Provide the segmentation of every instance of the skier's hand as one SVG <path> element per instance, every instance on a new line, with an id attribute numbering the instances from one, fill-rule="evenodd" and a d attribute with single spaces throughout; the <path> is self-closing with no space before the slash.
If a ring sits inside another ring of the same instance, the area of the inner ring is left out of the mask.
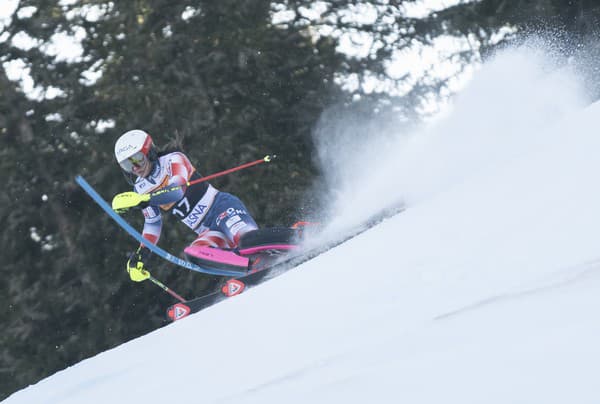
<path id="1" fill-rule="evenodd" d="M 142 282 L 150 277 L 150 273 L 146 270 L 145 270 L 143 262 L 137 262 L 135 266 L 131 266 L 130 262 L 128 262 L 127 269 L 131 280 L 135 282 Z"/>
<path id="2" fill-rule="evenodd" d="M 118 214 L 122 214 L 133 208 L 143 209 L 149 205 L 150 198 L 150 194 L 139 194 L 135 192 L 125 192 L 116 195 L 112 201 L 112 207 Z"/>
<path id="3" fill-rule="evenodd" d="M 132 281 L 139 282 L 143 281 L 149 278 L 150 276 L 149 272 L 146 270 L 145 266 L 150 256 L 151 252 L 148 248 L 141 246 L 135 251 L 131 254 L 127 263 L 127 271 L 129 274 Z"/>

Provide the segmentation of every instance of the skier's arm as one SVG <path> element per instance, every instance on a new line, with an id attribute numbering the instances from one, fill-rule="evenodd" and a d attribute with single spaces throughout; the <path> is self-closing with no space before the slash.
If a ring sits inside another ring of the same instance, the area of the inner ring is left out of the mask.
<path id="1" fill-rule="evenodd" d="M 152 252 L 142 243 L 135 252 L 131 253 L 127 263 L 126 269 L 130 276 L 131 280 L 138 282 L 144 281 L 149 278 L 149 274 L 145 267 Z M 160 211 L 157 207 L 149 206 L 143 210 L 145 220 L 142 235 L 148 242 L 150 244 L 156 244 L 159 240 L 162 227 L 162 220 Z"/>
<path id="2" fill-rule="evenodd" d="M 193 171 L 193 168 L 187 157 L 181 153 L 174 153 L 173 157 L 169 160 L 171 174 L 168 182 L 168 186 L 152 194 L 150 201 L 150 204 L 157 204 L 156 201 L 160 205 L 176 202 L 183 198 L 187 188 L 187 183 Z"/>
<path id="3" fill-rule="evenodd" d="M 184 192 L 187 186 L 187 183 L 191 175 L 194 170 L 188 158 L 184 154 L 180 153 L 176 153 L 173 157 L 170 162 L 172 175 L 169 181 L 169 185 L 177 185 L 181 186 Z"/>
<path id="4" fill-rule="evenodd" d="M 187 186 L 188 179 L 193 171 L 193 168 L 186 157 L 182 153 L 178 153 L 173 156 L 169 162 L 171 175 L 167 186 L 149 194 L 149 200 L 142 202 L 146 207 L 148 205 L 153 206 L 167 205 L 179 201 L 184 197 Z"/>
<path id="5" fill-rule="evenodd" d="M 162 228 L 162 219 L 159 207 L 153 206 L 149 206 L 143 209 L 144 218 L 145 218 L 142 236 L 152 244 L 156 245 L 159 240 Z"/>
<path id="6" fill-rule="evenodd" d="M 187 188 L 187 183 L 194 170 L 186 156 L 180 153 L 175 153 L 169 162 L 170 166 L 170 175 L 167 186 L 150 193 L 144 194 L 139 194 L 136 192 L 126 192 L 118 194 L 113 198 L 112 207 L 118 213 L 123 213 L 134 207 L 144 209 L 150 206 L 155 206 L 168 205 L 181 200 L 184 196 Z"/>

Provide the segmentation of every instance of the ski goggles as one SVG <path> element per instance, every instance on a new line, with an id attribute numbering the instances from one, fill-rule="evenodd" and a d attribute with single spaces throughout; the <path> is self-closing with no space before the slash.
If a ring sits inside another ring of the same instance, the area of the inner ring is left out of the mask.
<path id="1" fill-rule="evenodd" d="M 119 164 L 123 170 L 132 173 L 134 168 L 140 169 L 138 168 L 142 167 L 146 163 L 147 159 L 145 155 L 141 151 L 136 153 L 122 161 L 119 162 Z"/>

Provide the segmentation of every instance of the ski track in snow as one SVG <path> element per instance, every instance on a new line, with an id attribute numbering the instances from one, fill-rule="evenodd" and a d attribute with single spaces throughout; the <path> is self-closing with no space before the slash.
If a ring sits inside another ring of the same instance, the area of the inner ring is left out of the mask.
<path id="1" fill-rule="evenodd" d="M 307 376 L 309 376 L 314 372 L 325 368 L 331 365 L 334 359 L 332 358 L 325 360 L 319 360 L 315 362 L 284 374 L 273 379 L 249 388 L 234 395 L 228 396 L 218 400 L 219 403 L 236 402 L 242 398 L 247 399 L 249 395 L 256 394 L 267 390 L 276 388 L 280 389 L 287 383 L 293 383 Z"/>
<path id="2" fill-rule="evenodd" d="M 585 264 L 566 268 L 560 271 L 554 280 L 542 281 L 534 285 L 517 290 L 514 290 L 492 296 L 436 316 L 434 320 L 442 320 L 450 318 L 472 310 L 476 310 L 488 305 L 504 302 L 504 301 L 526 297 L 539 293 L 543 293 L 555 289 L 569 286 L 574 283 L 588 280 L 589 277 L 597 275 L 600 270 L 600 259 Z"/>

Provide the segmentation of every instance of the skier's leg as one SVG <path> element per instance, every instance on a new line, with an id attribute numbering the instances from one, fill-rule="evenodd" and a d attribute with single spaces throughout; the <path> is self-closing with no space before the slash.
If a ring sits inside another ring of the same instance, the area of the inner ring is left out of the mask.
<path id="1" fill-rule="evenodd" d="M 249 259 L 242 257 L 229 249 L 233 246 L 225 235 L 218 231 L 207 229 L 200 232 L 198 236 L 184 251 L 188 260 L 198 265 L 210 268 L 233 270 L 242 272 L 248 270 Z"/>
<path id="2" fill-rule="evenodd" d="M 243 203 L 236 197 L 227 193 L 219 193 L 211 209 L 205 221 L 205 225 L 209 227 L 211 230 L 218 231 L 223 234 L 233 247 L 237 247 L 241 236 L 251 231 L 258 229 L 258 226 Z"/>
<path id="3" fill-rule="evenodd" d="M 249 258 L 242 257 L 230 250 L 236 247 L 241 236 L 258 228 L 256 223 L 240 200 L 231 194 L 219 192 L 206 216 L 201 227 L 197 230 L 198 236 L 184 251 L 190 260 L 200 265 L 238 270 L 248 270 Z"/>
<path id="4" fill-rule="evenodd" d="M 190 245 L 190 247 L 195 246 L 205 246 L 217 248 L 227 249 L 232 247 L 231 243 L 225 235 L 219 231 L 207 229 L 200 232 L 197 237 Z"/>

